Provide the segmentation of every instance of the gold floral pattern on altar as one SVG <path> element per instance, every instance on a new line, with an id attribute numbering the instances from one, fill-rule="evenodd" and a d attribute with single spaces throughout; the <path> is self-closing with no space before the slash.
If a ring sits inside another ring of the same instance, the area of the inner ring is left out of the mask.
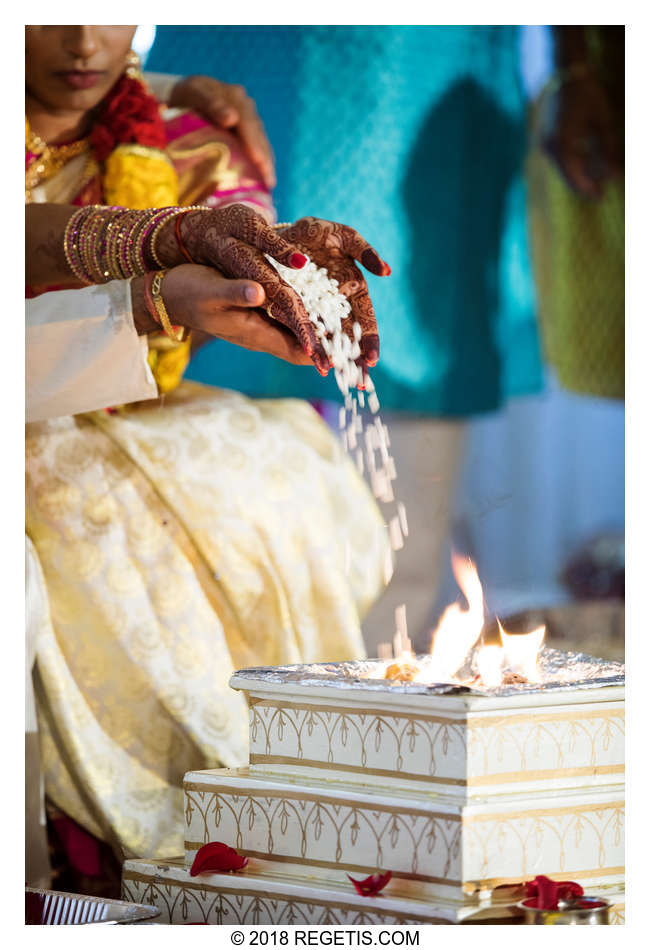
<path id="1" fill-rule="evenodd" d="M 376 804 L 354 804 L 320 795 L 296 793 L 295 797 L 260 790 L 253 792 L 238 788 L 209 791 L 198 789 L 185 782 L 185 803 L 186 847 L 199 846 L 213 840 L 227 840 L 242 853 L 273 860 L 282 859 L 324 867 L 330 866 L 372 872 L 390 867 L 394 874 L 453 884 L 460 873 L 460 820 L 458 816 L 404 806 L 397 808 Z"/>
<path id="2" fill-rule="evenodd" d="M 610 909 L 610 914 L 609 921 L 610 925 L 625 925 L 625 903 L 616 903 Z"/>
<path id="3" fill-rule="evenodd" d="M 122 882 L 122 899 L 138 903 L 152 904 L 161 910 L 160 923 L 182 924 L 192 922 L 220 925 L 246 925 L 273 924 L 300 925 L 338 925 L 359 926 L 379 923 L 389 925 L 416 925 L 424 923 L 449 923 L 444 920 L 417 914 L 405 915 L 377 908 L 369 902 L 361 907 L 349 904 L 342 898 L 336 901 L 323 899 L 313 900 L 276 893 L 257 893 L 251 888 L 232 889 L 225 883 L 217 887 L 193 882 L 189 884 L 173 881 L 157 876 L 149 877 L 125 870 Z"/>
<path id="4" fill-rule="evenodd" d="M 462 723 L 441 717 L 417 717 L 405 714 L 368 711 L 360 712 L 310 704 L 280 704 L 252 699 L 250 705 L 251 762 L 259 762 L 264 757 L 281 751 L 285 738 L 290 736 L 293 752 L 289 758 L 297 764 L 308 759 L 311 765 L 316 737 L 325 741 L 326 752 L 322 758 L 323 764 L 339 766 L 343 764 L 339 749 L 348 750 L 353 765 L 364 771 L 369 765 L 368 753 L 372 750 L 390 765 L 388 771 L 402 774 L 405 770 L 407 758 L 414 755 L 418 742 L 423 744 L 418 750 L 423 777 L 436 775 L 439 767 L 439 758 L 447 755 L 452 741 L 465 748 L 465 735 Z"/>
<path id="5" fill-rule="evenodd" d="M 596 767 L 604 762 L 606 753 L 617 743 L 620 754 L 617 758 L 617 764 L 623 765 L 624 737 L 624 710 L 622 705 L 611 704 L 607 709 L 573 710 L 569 713 L 539 713 L 526 717 L 501 717 L 495 720 L 470 721 L 468 744 L 468 751 L 478 757 L 473 772 L 482 775 L 494 770 L 494 758 L 498 764 L 503 762 L 505 751 L 511 756 L 514 749 L 517 753 L 516 768 L 525 773 L 533 763 L 541 758 L 541 749 L 545 750 L 546 768 L 554 770 L 575 767 L 577 745 L 580 740 L 586 740 L 587 755 L 583 752 L 579 760 L 586 767 Z M 553 753 L 548 756 L 549 747 Z"/>
<path id="6" fill-rule="evenodd" d="M 475 786 L 556 778 L 563 771 L 568 775 L 618 774 L 624 770 L 624 711 L 622 703 L 608 703 L 605 708 L 587 708 L 555 713 L 527 713 L 520 715 L 459 719 L 374 710 L 361 712 L 336 706 L 290 702 L 252 697 L 249 712 L 252 764 L 294 764 L 418 780 Z"/>
<path id="7" fill-rule="evenodd" d="M 395 877 L 404 877 L 452 886 L 477 888 L 518 881 L 537 873 L 569 873 L 577 877 L 622 876 L 624 859 L 624 801 L 557 807 L 550 803 L 535 810 L 514 805 L 505 814 L 477 814 L 472 809 L 449 815 L 404 803 L 398 806 L 385 805 L 371 799 L 358 802 L 331 798 L 324 794 L 245 788 L 245 772 L 237 786 L 218 786 L 190 781 L 185 783 L 186 860 L 191 863 L 193 852 L 212 839 L 228 841 L 241 853 L 267 860 L 370 873 L 390 866 Z"/>
<path id="8" fill-rule="evenodd" d="M 553 873 L 592 874 L 595 868 L 601 876 L 622 874 L 624 861 L 624 800 L 599 804 L 586 804 L 565 807 L 530 809 L 503 814 L 472 815 L 464 820 L 467 854 L 472 865 L 478 867 L 477 879 L 482 881 L 505 875 L 504 880 L 512 878 L 516 880 L 533 871 L 539 864 L 539 856 L 546 843 L 550 841 Z M 509 859 L 498 861 L 499 869 L 495 870 L 495 856 L 506 855 Z M 585 853 L 591 856 L 591 866 L 585 867 Z"/>

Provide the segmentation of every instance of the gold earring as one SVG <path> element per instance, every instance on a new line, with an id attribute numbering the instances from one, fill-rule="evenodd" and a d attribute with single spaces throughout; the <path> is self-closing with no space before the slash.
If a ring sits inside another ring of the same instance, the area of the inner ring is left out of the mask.
<path id="1" fill-rule="evenodd" d="M 126 74 L 129 78 L 136 79 L 141 79 L 142 77 L 141 62 L 139 56 L 134 50 L 130 49 L 127 54 L 126 59 Z"/>

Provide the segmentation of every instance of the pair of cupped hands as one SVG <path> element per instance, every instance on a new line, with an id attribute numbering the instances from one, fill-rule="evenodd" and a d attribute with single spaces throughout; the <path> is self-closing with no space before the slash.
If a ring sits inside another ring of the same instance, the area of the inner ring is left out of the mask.
<path id="1" fill-rule="evenodd" d="M 358 264 L 377 276 L 387 276 L 391 270 L 374 249 L 350 226 L 310 217 L 303 218 L 280 233 L 261 216 L 245 205 L 233 205 L 209 211 L 191 212 L 184 216 L 180 225 L 183 244 L 195 263 L 186 265 L 171 222 L 162 229 L 157 242 L 157 255 L 170 269 L 163 282 L 163 297 L 172 322 L 192 328 L 196 339 L 214 335 L 249 349 L 264 351 L 299 365 L 313 362 L 321 375 L 326 375 L 331 365 L 298 294 L 284 281 L 265 257 L 266 253 L 288 267 L 297 269 L 305 265 L 306 256 L 328 271 L 350 303 L 351 314 L 343 323 L 343 331 L 353 338 L 352 324 L 358 322 L 362 331 L 359 362 L 374 367 L 379 357 L 379 340 L 376 319 L 366 283 Z M 168 104 L 196 110 L 218 127 L 228 128 L 236 134 L 269 189 L 276 183 L 272 150 L 254 103 L 243 87 L 224 83 L 209 77 L 191 76 L 177 82 Z"/>
<path id="2" fill-rule="evenodd" d="M 268 260 L 267 255 L 289 268 L 301 269 L 309 257 L 317 266 L 326 268 L 350 303 L 350 315 L 343 321 L 342 330 L 353 339 L 353 324 L 358 321 L 361 331 L 359 362 L 373 367 L 379 358 L 379 340 L 374 310 L 360 265 L 377 276 L 387 275 L 391 270 L 378 254 L 352 227 L 311 217 L 303 218 L 280 232 L 247 205 L 235 204 L 220 208 L 188 211 L 180 222 L 181 245 L 194 263 L 183 263 L 186 258 L 179 243 L 173 218 L 161 229 L 156 244 L 156 255 L 168 270 L 163 283 L 163 297 L 171 322 L 211 336 L 216 336 L 249 349 L 261 350 L 299 365 L 313 362 L 320 374 L 326 377 L 331 364 L 298 293 L 286 282 Z"/>

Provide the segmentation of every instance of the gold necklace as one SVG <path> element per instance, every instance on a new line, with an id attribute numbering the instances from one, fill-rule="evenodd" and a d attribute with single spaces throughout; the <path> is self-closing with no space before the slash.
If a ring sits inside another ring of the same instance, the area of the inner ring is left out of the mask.
<path id="1" fill-rule="evenodd" d="M 51 178 L 70 160 L 82 154 L 90 148 L 88 137 L 71 143 L 57 146 L 48 144 L 34 133 L 30 132 L 26 140 L 26 150 L 36 156 L 26 169 L 25 176 L 25 199 L 28 203 L 31 199 L 31 192 L 39 184 Z"/>

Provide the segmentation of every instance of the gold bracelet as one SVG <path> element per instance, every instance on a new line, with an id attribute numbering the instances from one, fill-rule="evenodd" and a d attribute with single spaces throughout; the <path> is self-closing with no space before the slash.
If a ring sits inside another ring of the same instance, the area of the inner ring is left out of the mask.
<path id="1" fill-rule="evenodd" d="M 191 206 L 178 207 L 173 211 L 169 211 L 169 209 L 161 209 L 163 213 L 163 217 L 156 224 L 149 239 L 149 246 L 151 255 L 156 263 L 161 268 L 165 266 L 158 256 L 156 247 L 157 239 L 162 228 L 166 224 L 177 216 L 190 211 L 209 211 L 214 210 L 204 206 L 189 205 Z M 164 214 L 165 210 L 170 213 Z"/>
<path id="2" fill-rule="evenodd" d="M 161 292 L 162 287 L 162 283 L 167 271 L 162 270 L 155 273 L 151 285 L 151 292 L 154 306 L 159 317 L 161 326 L 168 337 L 176 343 L 180 343 L 184 341 L 185 337 L 185 327 L 173 327 L 171 322 L 164 303 Z"/>

